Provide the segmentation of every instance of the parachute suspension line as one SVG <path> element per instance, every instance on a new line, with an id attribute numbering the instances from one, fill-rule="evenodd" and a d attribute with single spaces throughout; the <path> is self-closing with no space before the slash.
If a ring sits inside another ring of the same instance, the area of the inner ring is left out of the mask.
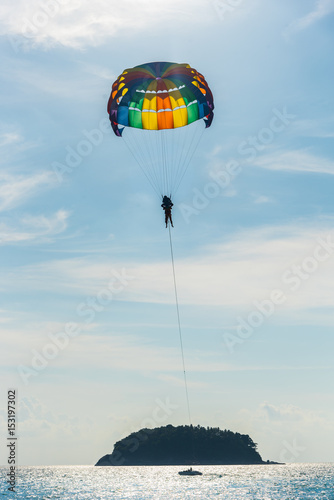
<path id="1" fill-rule="evenodd" d="M 179 160 L 179 154 L 180 150 L 179 146 L 180 140 L 179 130 L 175 129 L 169 130 L 165 130 L 165 135 L 168 146 L 166 149 L 166 154 L 167 170 L 169 178 L 168 183 L 169 181 L 168 189 L 170 197 L 174 191 L 175 175 L 176 171 L 176 166 Z"/>
<path id="2" fill-rule="evenodd" d="M 123 137 L 124 142 L 157 195 L 161 198 L 165 195 L 171 197 L 175 195 L 190 165 L 204 131 L 202 123 L 196 123 L 176 129 L 150 130 L 145 130 L 128 127 L 124 130 Z"/>
<path id="3" fill-rule="evenodd" d="M 127 138 L 125 134 L 122 136 L 127 147 L 133 157 L 153 189 L 160 198 L 162 194 L 157 187 L 160 183 L 156 180 L 154 181 L 154 171 L 151 173 L 153 181 L 145 170 L 146 162 L 147 164 L 147 159 L 145 159 L 145 153 L 142 149 L 142 145 L 140 141 L 136 141 L 136 135 L 137 134 L 133 133 L 131 138 Z M 151 159 L 151 160 L 153 164 L 153 159 Z"/>
<path id="4" fill-rule="evenodd" d="M 155 184 L 158 191 L 161 195 L 160 173 L 157 164 L 157 157 L 158 159 L 157 153 L 158 149 L 157 144 L 157 140 L 155 135 L 155 131 L 151 131 L 145 130 L 147 131 L 142 131 L 142 143 L 144 146 L 146 153 L 146 163 L 142 166 L 147 172 L 150 177 Z"/>
<path id="5" fill-rule="evenodd" d="M 176 184 L 184 163 L 183 154 L 184 156 L 184 149 L 187 143 L 187 134 L 190 131 L 185 129 L 188 127 L 181 127 L 181 128 L 174 130 L 175 145 L 175 149 L 173 155 L 174 160 L 173 171 L 173 185 L 171 190 L 175 193 L 175 184 Z"/>
<path id="6" fill-rule="evenodd" d="M 153 130 L 147 130 L 145 136 L 147 141 L 146 145 L 146 149 L 150 159 L 151 170 L 149 174 L 153 178 L 161 198 L 165 194 L 164 175 L 164 155 L 162 138 L 161 131 Z"/>
<path id="7" fill-rule="evenodd" d="M 160 141 L 161 160 L 163 187 L 164 194 L 167 195 L 168 185 L 168 174 L 167 170 L 166 151 L 166 143 L 165 138 L 164 131 L 163 129 L 159 135 Z"/>
<path id="8" fill-rule="evenodd" d="M 173 153 L 173 149 L 170 145 L 170 142 L 172 146 L 174 142 L 170 140 L 171 134 L 171 130 L 165 130 L 164 136 L 165 140 L 165 149 L 166 165 L 166 169 L 168 176 L 168 187 L 167 185 L 168 196 L 171 196 L 172 192 L 173 170 L 173 164 L 174 160 Z"/>
<path id="9" fill-rule="evenodd" d="M 126 140 L 123 142 L 127 145 L 126 146 L 139 166 L 141 171 L 142 171 L 148 181 L 151 185 L 154 190 L 159 197 L 160 199 L 160 195 L 159 191 L 149 177 L 145 171 L 142 164 L 144 162 L 143 158 L 142 160 L 140 160 L 138 152 L 141 150 L 139 149 L 137 150 L 137 154 L 135 154 L 127 140 Z"/>
<path id="10" fill-rule="evenodd" d="M 185 151 L 186 147 L 189 142 L 190 128 L 193 132 L 192 127 L 186 126 L 180 129 L 178 134 L 177 151 L 177 155 L 176 157 L 178 160 L 175 166 L 175 171 L 174 184 L 173 188 L 175 189 L 175 185 L 178 181 L 181 174 L 183 170 L 186 156 L 185 155 Z"/>
<path id="11" fill-rule="evenodd" d="M 161 135 L 162 139 L 163 168 L 165 176 L 165 190 L 164 194 L 170 196 L 172 192 L 172 169 L 173 165 L 172 162 L 172 158 L 170 158 L 170 142 L 171 136 L 167 134 L 171 132 L 170 130 L 163 130 Z"/>
<path id="12" fill-rule="evenodd" d="M 155 183 L 157 190 L 162 194 L 161 187 L 162 189 L 161 180 L 161 173 L 159 153 L 159 138 L 156 131 L 145 130 L 147 131 L 142 131 L 143 140 L 142 142 L 149 158 L 148 159 L 146 155 L 146 165 L 144 162 L 143 168 L 147 170 L 150 176 Z"/>
<path id="13" fill-rule="evenodd" d="M 191 419 L 190 406 L 189 399 L 187 382 L 185 364 L 183 346 L 181 326 L 180 319 L 178 299 L 175 271 L 174 262 L 174 258 L 172 242 L 170 223 L 169 226 L 169 234 L 170 246 L 172 266 L 173 273 L 174 287 L 176 307 L 178 324 L 179 337 L 181 350 L 184 379 L 185 391 L 186 395 L 187 407 L 189 423 L 190 427 L 192 426 Z"/>
<path id="14" fill-rule="evenodd" d="M 183 172 L 181 174 L 178 182 L 176 186 L 175 187 L 175 191 L 176 193 L 188 169 L 190 164 L 199 144 L 204 132 L 205 128 L 203 127 L 200 134 L 194 134 L 190 143 L 187 151 L 185 155 L 184 166 Z M 195 140 L 196 144 L 194 145 Z"/>

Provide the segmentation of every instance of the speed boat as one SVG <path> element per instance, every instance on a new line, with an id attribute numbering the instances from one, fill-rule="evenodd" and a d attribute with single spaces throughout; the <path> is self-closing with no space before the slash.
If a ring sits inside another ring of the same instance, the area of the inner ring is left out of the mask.
<path id="1" fill-rule="evenodd" d="M 181 475 L 195 476 L 196 475 L 201 475 L 203 474 L 199 471 L 194 470 L 190 467 L 189 469 L 183 471 L 179 471 L 178 474 Z"/>

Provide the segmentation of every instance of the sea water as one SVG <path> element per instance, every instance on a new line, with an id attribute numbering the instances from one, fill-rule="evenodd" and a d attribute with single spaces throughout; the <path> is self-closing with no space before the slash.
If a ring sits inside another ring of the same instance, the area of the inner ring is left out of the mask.
<path id="1" fill-rule="evenodd" d="M 228 500 L 334 500 L 334 464 L 289 464 L 283 465 L 219 466 L 200 466 L 196 467 L 204 474 L 200 476 L 181 476 L 177 474 L 182 467 L 110 467 L 76 466 L 21 467 L 17 469 L 15 494 L 9 491 L 6 481 L 7 468 L 1 468 L 1 487 L 0 498 L 11 498 L 45 500 L 51 499 L 72 500 L 126 500 L 184 500 L 188 499 L 209 500 L 221 499 Z"/>

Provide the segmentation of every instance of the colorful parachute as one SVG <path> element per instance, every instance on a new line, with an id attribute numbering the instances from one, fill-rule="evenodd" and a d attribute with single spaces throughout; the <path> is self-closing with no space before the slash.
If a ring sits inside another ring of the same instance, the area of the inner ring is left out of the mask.
<path id="1" fill-rule="evenodd" d="M 191 125 L 204 119 L 206 129 L 212 123 L 214 106 L 212 93 L 204 77 L 188 64 L 180 64 L 168 62 L 152 62 L 124 70 L 113 84 L 108 104 L 108 113 L 114 133 L 125 138 L 128 146 L 155 190 L 161 194 L 171 194 L 182 178 L 193 154 L 199 139 L 198 134 L 199 128 Z M 188 129 L 184 132 L 174 133 L 182 128 Z M 201 125 L 200 129 L 201 133 L 205 129 Z"/>
<path id="2" fill-rule="evenodd" d="M 172 129 L 182 127 L 200 119 L 205 119 L 207 127 L 211 125 L 213 117 L 213 96 L 203 76 L 188 64 L 182 64 L 163 62 L 155 62 L 141 65 L 124 71 L 113 84 L 110 98 L 108 104 L 108 110 L 112 127 L 116 135 L 121 135 L 122 131 L 119 125 L 150 130 Z"/>

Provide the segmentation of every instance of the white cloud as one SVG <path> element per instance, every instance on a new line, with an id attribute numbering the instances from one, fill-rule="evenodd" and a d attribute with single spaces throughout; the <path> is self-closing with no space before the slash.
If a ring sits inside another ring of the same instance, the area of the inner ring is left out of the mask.
<path id="1" fill-rule="evenodd" d="M 260 412 L 265 419 L 272 421 L 288 421 L 299 422 L 310 418 L 309 413 L 305 413 L 299 408 L 293 405 L 282 405 L 279 407 L 266 402 L 260 405 Z M 312 412 L 311 416 L 311 420 L 314 420 L 314 415 Z"/>
<path id="2" fill-rule="evenodd" d="M 275 404 L 264 402 L 256 408 L 241 410 L 233 423 L 240 429 L 251 429 L 251 434 L 259 444 L 260 455 L 282 462 L 300 462 L 327 461 L 331 454 L 332 444 L 328 436 L 333 436 L 333 423 L 332 414 L 288 403 Z"/>
<path id="3" fill-rule="evenodd" d="M 302 426 L 321 425 L 325 423 L 325 420 L 320 412 L 301 408 L 293 404 L 283 403 L 279 405 L 266 402 L 262 402 L 254 413 L 247 410 L 241 410 L 240 414 L 252 419 L 255 422 L 266 427 L 271 427 L 276 431 L 283 426 L 288 425 L 292 427 L 296 430 Z"/>
<path id="4" fill-rule="evenodd" d="M 20 398 L 18 409 L 18 413 L 20 420 L 20 439 L 25 443 L 28 438 L 33 438 L 42 449 L 41 443 L 50 442 L 63 442 L 63 444 L 69 440 L 73 442 L 83 439 L 92 431 L 94 425 L 92 420 L 88 416 L 79 418 L 63 412 L 56 412 L 50 409 L 38 398 L 32 396 L 28 397 L 24 396 Z M 47 464 L 50 458 L 46 458 Z"/>
<path id="5" fill-rule="evenodd" d="M 56 77 L 54 72 L 45 71 L 45 67 L 38 64 L 31 60 L 21 61 L 19 66 L 14 58 L 8 58 L 4 63 L 6 66 L 6 80 L 16 85 L 18 81 L 20 86 L 24 87 L 25 91 L 15 96 L 15 103 L 25 102 L 27 95 L 31 95 L 32 90 L 36 92 L 52 96 L 57 96 L 57 99 L 70 99 L 72 104 L 74 100 L 78 100 L 87 99 L 88 93 L 94 99 L 105 90 L 105 80 L 109 81 L 108 90 L 111 83 L 115 80 L 116 76 L 111 72 L 99 66 L 76 62 L 76 71 L 72 72 L 70 77 L 64 77 L 64 71 L 62 68 L 59 77 Z M 17 137 L 22 141 L 16 146 L 20 151 L 29 147 L 40 145 L 41 139 L 36 139 L 36 143 L 25 141 L 17 132 Z M 4 124 L 0 127 L 4 130 L 4 141 L 8 135 L 8 128 L 11 132 L 14 125 Z"/>
<path id="6" fill-rule="evenodd" d="M 317 156 L 311 153 L 307 150 L 295 150 L 284 152 L 278 151 L 273 153 L 263 154 L 254 160 L 253 164 L 260 167 L 271 170 L 294 171 L 323 173 L 334 175 L 334 161 L 326 158 Z"/>
<path id="7" fill-rule="evenodd" d="M 257 204 L 261 204 L 270 203 L 271 201 L 271 200 L 268 196 L 262 195 L 256 196 L 258 195 L 254 195 L 254 203 Z"/>
<path id="8" fill-rule="evenodd" d="M 109 83 L 115 81 L 118 75 L 114 73 L 107 67 L 100 66 L 96 64 L 83 64 L 83 70 L 87 73 L 102 80 L 106 80 Z"/>
<path id="9" fill-rule="evenodd" d="M 175 260 L 179 299 L 181 303 L 225 307 L 246 311 L 254 308 L 253 301 L 267 299 L 274 289 L 281 289 L 287 298 L 279 310 L 289 312 L 320 307 L 333 307 L 333 282 L 330 274 L 334 271 L 334 251 L 322 249 L 318 261 L 314 256 L 321 240 L 333 245 L 334 237 L 331 218 L 325 220 L 318 220 L 313 224 L 300 221 L 287 226 L 265 227 L 239 232 L 229 237 L 229 241 L 205 248 L 200 256 Z M 169 260 L 146 263 L 123 260 L 102 262 L 91 255 L 87 257 L 53 261 L 19 269 L 17 281 L 13 274 L 10 278 L 3 277 L 3 283 L 9 288 L 15 288 L 18 279 L 21 288 L 37 289 L 42 290 L 48 289 L 81 297 L 88 296 L 110 295 L 109 284 L 115 284 L 115 271 L 129 277 L 120 293 L 113 295 L 116 300 L 174 304 L 174 290 Z M 294 278 L 293 266 L 304 266 L 303 278 Z M 297 281 L 298 286 L 296 290 L 292 287 Z M 121 284 L 116 279 L 116 288 Z M 283 279 L 284 273 L 288 277 Z"/>
<path id="10" fill-rule="evenodd" d="M 317 0 L 315 4 L 315 8 L 310 12 L 304 16 L 298 19 L 289 25 L 285 32 L 285 35 L 289 35 L 291 33 L 300 31 L 306 29 L 311 26 L 318 21 L 334 12 L 334 0 Z"/>
<path id="11" fill-rule="evenodd" d="M 21 141 L 21 136 L 18 134 L 14 132 L 8 132 L 0 135 L 0 147 L 6 146 L 17 143 Z"/>
<path id="12" fill-rule="evenodd" d="M 12 161 L 14 156 L 18 152 L 24 152 L 30 149 L 34 148 L 40 144 L 38 140 L 36 141 L 28 141 L 23 137 L 19 128 L 15 125 L 8 123 L 0 122 L 0 139 L 1 155 L 0 162 L 4 164 L 9 161 Z M 9 72 L 9 68 L 7 66 L 6 76 Z M 0 184 L 2 179 L 2 175 L 0 175 Z"/>
<path id="13" fill-rule="evenodd" d="M 32 375 L 23 370 L 22 373 L 28 383 L 38 380 L 40 375 L 44 377 L 47 373 L 52 380 L 56 369 L 58 374 L 64 372 L 66 377 L 67 371 L 80 370 L 84 367 L 90 373 L 105 370 L 115 373 L 121 371 L 145 374 L 155 372 L 160 380 L 176 386 L 184 386 L 179 346 L 167 347 L 144 337 L 115 332 L 112 328 L 108 327 L 108 335 L 102 335 L 98 333 L 99 325 L 81 325 L 77 327 L 79 332 L 74 338 L 69 338 L 64 332 L 65 325 L 52 326 L 52 323 L 40 322 L 39 323 L 24 325 L 19 328 L 3 329 L 3 337 L 7 338 L 2 342 L 1 361 L 3 366 L 22 367 L 31 367 L 33 361 L 38 355 L 44 359 L 45 365 L 39 372 Z M 194 373 L 210 373 L 263 371 L 267 373 L 271 370 L 284 372 L 306 369 L 287 365 L 254 365 L 236 362 L 236 360 L 223 361 L 219 352 L 194 349 L 187 347 L 187 371 Z M 192 381 L 190 386 L 201 388 L 205 387 L 206 382 Z M 53 352 L 52 358 L 48 358 L 47 352 Z"/>
<path id="14" fill-rule="evenodd" d="M 230 188 L 228 187 L 224 189 L 223 193 L 222 193 L 224 197 L 231 198 L 237 196 L 237 192 L 234 188 Z"/>
<path id="15" fill-rule="evenodd" d="M 31 242 L 40 241 L 42 237 L 44 240 L 62 232 L 66 230 L 67 226 L 68 212 L 60 210 L 53 215 L 48 217 L 44 215 L 35 216 L 25 215 L 19 220 L 9 226 L 4 223 L 0 223 L 0 244 L 17 243 L 30 241 Z"/>
<path id="16" fill-rule="evenodd" d="M 328 116 L 327 118 L 317 119 L 310 119 L 296 120 L 291 126 L 290 132 L 295 133 L 297 137 L 308 137 L 325 139 L 330 138 L 334 138 L 334 116 Z"/>
<path id="17" fill-rule="evenodd" d="M 9 315 L 8 317 L 8 312 L 2 309 L 0 309 L 0 324 L 9 323 L 13 320 L 12 319 Z"/>
<path id="18" fill-rule="evenodd" d="M 154 30 L 161 23 L 167 23 L 171 16 L 183 22 L 184 17 L 200 20 L 208 14 L 209 9 L 199 0 L 185 0 L 181 3 L 177 0 L 170 0 L 166 2 L 162 0 L 149 1 L 145 0 L 98 0 L 93 3 L 88 0 L 79 0 L 72 2 L 61 0 L 52 0 L 48 2 L 18 0 L 15 5 L 9 0 L 5 0 L 2 5 L 0 13 L 0 22 L 2 26 L 2 33 L 8 34 L 13 47 L 16 51 L 37 46 L 47 47 L 58 44 L 74 48 L 81 48 L 88 45 L 97 45 L 103 42 L 106 38 L 113 37 L 125 30 L 134 33 L 144 28 Z"/>
<path id="19" fill-rule="evenodd" d="M 0 174 L 0 211 L 9 210 L 18 206 L 27 201 L 27 199 L 33 196 L 42 188 L 51 187 L 56 184 L 56 180 L 52 172 L 42 172 L 31 175 L 13 175 L 4 172 Z"/>

